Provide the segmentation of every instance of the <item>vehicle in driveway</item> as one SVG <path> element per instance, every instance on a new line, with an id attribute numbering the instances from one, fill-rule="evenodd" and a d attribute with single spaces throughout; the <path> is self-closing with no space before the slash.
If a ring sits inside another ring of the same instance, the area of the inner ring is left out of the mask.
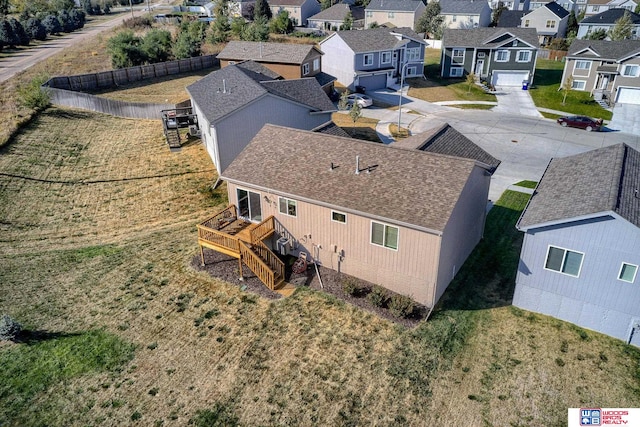
<path id="1" fill-rule="evenodd" d="M 602 119 L 593 119 L 589 117 L 583 116 L 568 116 L 566 117 L 561 117 L 557 119 L 557 123 L 564 127 L 574 127 L 584 129 L 588 131 L 599 131 L 601 128 L 603 123 Z"/>
<path id="2" fill-rule="evenodd" d="M 373 105 L 373 101 L 372 100 L 369 96 L 361 94 L 355 93 L 347 96 L 347 103 L 350 107 L 355 101 L 361 108 L 365 108 Z"/>

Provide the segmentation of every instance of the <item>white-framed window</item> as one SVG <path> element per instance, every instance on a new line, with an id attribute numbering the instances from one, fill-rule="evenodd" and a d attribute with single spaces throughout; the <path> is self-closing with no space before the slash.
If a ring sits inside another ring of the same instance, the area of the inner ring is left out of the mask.
<path id="1" fill-rule="evenodd" d="M 495 56 L 494 60 L 497 62 L 505 62 L 509 61 L 510 53 L 508 50 L 498 50 L 495 52 Z"/>
<path id="2" fill-rule="evenodd" d="M 313 70 L 316 71 L 320 69 L 320 60 L 319 58 L 315 58 L 313 62 Z"/>
<path id="3" fill-rule="evenodd" d="M 452 77 L 462 77 L 464 68 L 462 67 L 451 67 L 449 76 Z"/>
<path id="4" fill-rule="evenodd" d="M 516 62 L 521 62 L 523 63 L 530 62 L 531 58 L 531 51 L 527 50 L 521 50 L 517 52 L 517 55 Z"/>
<path id="5" fill-rule="evenodd" d="M 623 67 L 622 75 L 626 77 L 637 77 L 639 74 L 640 69 L 640 65 L 634 65 L 628 64 Z"/>
<path id="6" fill-rule="evenodd" d="M 387 52 L 382 52 L 380 58 L 380 63 L 383 64 L 387 64 L 391 63 L 392 57 L 392 55 L 390 51 L 385 51 Z"/>
<path id="7" fill-rule="evenodd" d="M 406 73 L 407 77 L 409 76 L 413 76 L 417 75 L 416 68 L 417 67 L 407 67 Z"/>
<path id="8" fill-rule="evenodd" d="M 279 197 L 279 212 L 282 214 L 294 217 L 297 217 L 297 201 L 289 199 L 283 197 Z"/>
<path id="9" fill-rule="evenodd" d="M 368 66 L 373 65 L 373 61 L 374 55 L 371 53 L 367 54 L 364 54 L 363 57 L 363 65 Z"/>
<path id="10" fill-rule="evenodd" d="M 544 269 L 576 277 L 580 277 L 579 276 L 584 255 L 584 253 L 579 252 L 549 245 L 548 251 Z"/>
<path id="11" fill-rule="evenodd" d="M 388 12 L 388 18 L 394 18 L 394 12 Z"/>
<path id="12" fill-rule="evenodd" d="M 398 248 L 399 228 L 385 224 L 380 223 L 373 221 L 371 223 L 371 243 L 375 245 L 382 246 L 390 249 L 397 250 Z"/>
<path id="13" fill-rule="evenodd" d="M 586 81 L 582 80 L 573 80 L 572 82 L 571 89 L 578 90 L 584 90 L 586 86 Z"/>
<path id="14" fill-rule="evenodd" d="M 452 63 L 455 63 L 460 64 L 464 63 L 465 55 L 465 49 L 454 48 L 452 51 Z"/>
<path id="15" fill-rule="evenodd" d="M 526 21 L 525 19 L 524 26 L 526 28 L 528 28 L 530 24 L 530 20 L 528 18 Z"/>
<path id="16" fill-rule="evenodd" d="M 485 58 L 485 52 L 478 52 L 477 57 L 480 58 Z"/>
<path id="17" fill-rule="evenodd" d="M 620 270 L 618 276 L 618 280 L 624 281 L 626 282 L 633 283 L 637 274 L 638 266 L 633 264 L 622 262 Z"/>
<path id="18" fill-rule="evenodd" d="M 347 215 L 344 213 L 332 210 L 331 213 L 331 220 L 332 222 L 336 222 L 344 224 L 346 224 L 347 220 Z"/>
<path id="19" fill-rule="evenodd" d="M 575 63 L 574 70 L 590 70 L 591 65 L 591 61 L 577 60 Z"/>
<path id="20" fill-rule="evenodd" d="M 554 20 L 547 20 L 546 23 L 546 28 L 550 28 L 552 29 L 556 27 L 556 21 Z"/>
<path id="21" fill-rule="evenodd" d="M 303 74 L 304 75 L 310 74 L 309 73 L 309 65 L 308 63 L 304 63 L 302 68 Z"/>
<path id="22" fill-rule="evenodd" d="M 373 17 L 373 12 L 371 11 L 366 11 L 366 17 L 370 18 Z"/>
<path id="23" fill-rule="evenodd" d="M 415 47 L 413 48 L 407 48 L 406 51 L 406 57 L 407 61 L 416 61 L 420 60 L 420 49 L 419 47 Z"/>

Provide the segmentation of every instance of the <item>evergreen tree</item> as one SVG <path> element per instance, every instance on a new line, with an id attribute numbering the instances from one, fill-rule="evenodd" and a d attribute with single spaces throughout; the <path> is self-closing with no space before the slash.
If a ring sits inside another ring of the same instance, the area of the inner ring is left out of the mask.
<path id="1" fill-rule="evenodd" d="M 498 4 L 497 8 L 492 12 L 492 19 L 490 25 L 492 27 L 496 27 L 498 24 L 501 15 L 504 10 L 508 10 L 508 6 L 507 8 L 502 1 L 499 1 Z"/>
<path id="2" fill-rule="evenodd" d="M 247 25 L 247 24 L 244 18 L 240 17 L 234 17 L 231 22 L 230 26 L 230 30 L 233 35 L 239 38 L 240 38 Z"/>
<path id="3" fill-rule="evenodd" d="M 47 32 L 44 26 L 40 20 L 36 18 L 29 18 L 26 22 L 25 26 L 25 30 L 32 40 L 37 40 L 41 41 L 46 40 Z"/>
<path id="4" fill-rule="evenodd" d="M 14 47 L 19 44 L 19 40 L 17 36 L 14 32 L 12 27 L 9 21 L 4 18 L 0 23 L 0 46 L 4 47 L 5 46 Z"/>
<path id="5" fill-rule="evenodd" d="M 342 30 L 351 30 L 353 25 L 353 16 L 350 10 L 345 17 L 342 24 L 340 28 Z"/>
<path id="6" fill-rule="evenodd" d="M 52 34 L 57 35 L 62 31 L 62 27 L 59 20 L 58 20 L 57 16 L 53 15 L 47 15 L 42 22 L 48 34 Z"/>
<path id="7" fill-rule="evenodd" d="M 272 18 L 272 13 L 267 0 L 257 0 L 254 7 L 254 22 L 258 20 L 258 18 L 263 17 L 268 21 Z"/>
<path id="8" fill-rule="evenodd" d="M 10 5 L 9 0 L 0 0 L 0 17 L 4 17 L 4 16 L 8 15 L 9 11 L 9 7 Z"/>
<path id="9" fill-rule="evenodd" d="M 83 27 L 86 21 L 86 15 L 84 11 L 78 9 L 74 9 L 69 12 L 69 13 L 74 29 L 75 30 L 79 29 Z M 96 5 L 97 10 L 99 13 L 99 7 L 100 6 Z"/>
<path id="10" fill-rule="evenodd" d="M 229 17 L 228 0 L 217 0 L 216 5 L 214 9 L 215 21 L 214 20 L 209 40 L 213 43 L 223 43 L 228 41 L 230 31 L 231 27 L 229 21 Z"/>
<path id="11" fill-rule="evenodd" d="M 155 63 L 167 61 L 171 55 L 172 41 L 171 34 L 169 31 L 157 29 L 152 29 L 145 35 L 140 44 L 140 48 L 143 53 L 145 58 L 145 62 L 151 63 Z"/>
<path id="12" fill-rule="evenodd" d="M 615 41 L 626 40 L 632 38 L 632 21 L 630 13 L 626 10 L 622 17 L 615 21 L 615 25 L 611 29 L 608 34 L 610 40 Z"/>
<path id="13" fill-rule="evenodd" d="M 178 35 L 175 41 L 172 52 L 174 57 L 177 59 L 191 58 L 189 57 L 199 56 L 201 52 L 201 48 L 202 40 L 197 40 L 193 38 L 191 34 L 187 31 L 181 31 Z"/>
<path id="14" fill-rule="evenodd" d="M 289 12 L 285 10 L 281 10 L 270 22 L 270 31 L 273 33 L 284 34 L 288 34 L 293 32 L 293 23 L 289 16 Z"/>
<path id="15" fill-rule="evenodd" d="M 577 34 L 578 28 L 578 23 L 577 18 L 574 11 L 572 10 L 569 15 L 567 23 L 567 34 L 574 32 Z"/>
<path id="16" fill-rule="evenodd" d="M 107 50 L 110 54 L 113 68 L 124 68 L 138 65 L 142 65 L 145 61 L 145 55 L 141 47 L 141 39 L 135 35 L 132 31 L 128 30 L 119 33 L 115 36 L 109 39 L 107 43 Z"/>
<path id="17" fill-rule="evenodd" d="M 70 33 L 71 32 L 75 29 L 73 20 L 71 18 L 69 11 L 65 10 L 62 10 L 58 12 L 58 18 L 62 26 L 62 30 L 66 33 Z"/>
<path id="18" fill-rule="evenodd" d="M 29 46 L 30 38 L 23 26 L 19 21 L 12 17 L 9 21 L 13 31 L 18 40 L 18 45 L 23 46 Z"/>
<path id="19" fill-rule="evenodd" d="M 607 32 L 603 29 L 600 28 L 588 34 L 585 38 L 585 39 L 592 40 L 604 40 L 607 36 Z"/>
<path id="20" fill-rule="evenodd" d="M 438 1 L 432 1 L 427 5 L 425 10 L 422 15 L 419 19 L 417 26 L 417 32 L 424 32 L 434 37 L 440 32 L 443 22 L 444 18 L 440 14 L 441 10 L 440 5 Z"/>
<path id="21" fill-rule="evenodd" d="M 254 22 L 247 26 L 244 30 L 241 36 L 241 39 L 247 41 L 267 41 L 269 38 L 269 30 L 268 26 L 267 21 L 264 17 L 258 17 Z"/>

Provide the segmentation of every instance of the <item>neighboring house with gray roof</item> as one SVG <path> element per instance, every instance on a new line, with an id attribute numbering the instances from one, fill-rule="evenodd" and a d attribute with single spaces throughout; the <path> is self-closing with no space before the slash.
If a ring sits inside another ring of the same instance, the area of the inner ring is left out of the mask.
<path id="1" fill-rule="evenodd" d="M 351 13 L 353 20 L 353 28 L 362 28 L 364 25 L 364 16 L 365 12 L 363 6 L 358 6 L 348 3 L 338 3 L 309 18 L 308 19 L 308 27 L 326 31 L 334 31 L 339 30 L 348 14 Z"/>
<path id="2" fill-rule="evenodd" d="M 425 43 L 422 37 L 409 28 L 376 28 L 357 31 L 337 31 L 319 43 L 324 55 L 323 69 L 331 75 L 335 76 L 340 83 L 353 91 L 356 86 L 363 86 L 368 90 L 372 90 L 392 86 L 400 80 L 400 72 L 406 77 L 422 76 L 424 72 L 424 61 Z"/>
<path id="3" fill-rule="evenodd" d="M 607 10 L 615 8 L 624 9 L 634 12 L 636 8 L 640 2 L 639 0 L 588 0 L 585 11 L 585 17 L 592 16 L 603 12 Z"/>
<path id="4" fill-rule="evenodd" d="M 618 338 L 640 347 L 640 277 L 638 273 L 640 258 L 640 152 L 624 144 L 619 144 L 568 157 L 552 159 L 517 224 L 517 228 L 525 233 L 518 270 L 513 305 L 524 309 L 548 315 Z"/>
<path id="5" fill-rule="evenodd" d="M 328 124 L 335 109 L 333 104 L 314 78 L 307 78 L 291 80 L 272 80 L 267 69 L 262 73 L 257 72 L 261 64 L 242 63 L 235 65 L 231 65 L 210 74 L 187 87 L 194 112 L 197 116 L 204 144 L 218 171 L 222 172 L 244 148 L 264 124 L 269 123 L 309 130 Z"/>
<path id="6" fill-rule="evenodd" d="M 266 125 L 221 175 L 227 184 L 229 202 L 258 222 L 273 215 L 275 219 L 275 235 L 266 242 L 274 250 L 298 256 L 303 251 L 320 265 L 381 285 L 391 290 L 408 296 L 429 307 L 434 306 L 483 235 L 488 191 L 491 178 L 491 168 L 481 161 L 438 153 L 409 149 L 270 125 Z M 429 139 L 441 137 L 439 133 L 428 135 L 418 145 L 429 145 Z M 254 202 L 247 210 L 247 200 Z"/>
<path id="7" fill-rule="evenodd" d="M 640 15 L 625 9 L 610 9 L 598 14 L 587 17 L 580 21 L 577 36 L 578 39 L 584 39 L 593 32 L 597 30 L 603 30 L 608 33 L 615 25 L 618 20 L 623 17 L 625 13 L 629 13 L 632 24 L 632 39 L 638 39 L 640 36 Z"/>
<path id="8" fill-rule="evenodd" d="M 595 100 L 610 106 L 617 104 L 640 104 L 640 40 L 607 41 L 603 40 L 582 40 L 576 39 L 571 45 L 565 60 L 562 83 L 571 77 L 573 90 L 586 91 L 591 93 Z"/>
<path id="9" fill-rule="evenodd" d="M 540 45 L 547 45 L 555 38 L 564 38 L 566 34 L 569 12 L 557 3 L 553 1 L 547 3 L 542 7 L 533 10 L 522 17 L 520 27 L 525 28 L 535 28 L 538 35 Z"/>
<path id="10" fill-rule="evenodd" d="M 497 28 L 455 29 L 445 29 L 443 36 L 441 60 L 441 76 L 460 78 L 473 72 L 478 78 L 485 79 L 495 86 L 520 86 L 524 82 L 533 83 L 538 47 L 538 38 L 535 28 Z"/>
<path id="11" fill-rule="evenodd" d="M 440 0 L 441 11 L 440 14 L 443 18 L 443 25 L 451 29 L 468 29 L 480 27 L 488 27 L 491 22 L 492 11 L 487 1 L 469 0 Z"/>
<path id="12" fill-rule="evenodd" d="M 307 19 L 321 11 L 320 3 L 316 0 L 272 0 L 268 2 L 273 16 L 275 16 L 281 11 L 287 11 L 289 14 L 289 18 L 293 20 L 295 26 L 307 26 Z"/>
<path id="13" fill-rule="evenodd" d="M 504 10 L 500 15 L 498 20 L 497 27 L 504 28 L 513 28 L 521 26 L 521 18 L 529 11 L 517 10 Z"/>
<path id="14" fill-rule="evenodd" d="M 369 28 L 371 24 L 375 23 L 380 24 L 390 24 L 395 27 L 407 27 L 415 30 L 417 22 L 422 15 L 426 7 L 422 0 L 371 0 L 365 9 L 365 28 Z"/>

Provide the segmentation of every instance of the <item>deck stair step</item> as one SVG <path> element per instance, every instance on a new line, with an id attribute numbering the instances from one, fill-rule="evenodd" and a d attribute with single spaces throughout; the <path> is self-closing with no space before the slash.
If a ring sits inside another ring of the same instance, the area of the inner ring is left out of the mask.
<path id="1" fill-rule="evenodd" d="M 181 148 L 181 142 L 179 133 L 178 129 L 167 129 L 166 133 L 166 137 L 169 148 L 173 151 Z"/>
<path id="2" fill-rule="evenodd" d="M 598 100 L 596 101 L 602 108 L 607 109 L 609 109 L 610 108 L 608 104 L 605 100 Z"/>

